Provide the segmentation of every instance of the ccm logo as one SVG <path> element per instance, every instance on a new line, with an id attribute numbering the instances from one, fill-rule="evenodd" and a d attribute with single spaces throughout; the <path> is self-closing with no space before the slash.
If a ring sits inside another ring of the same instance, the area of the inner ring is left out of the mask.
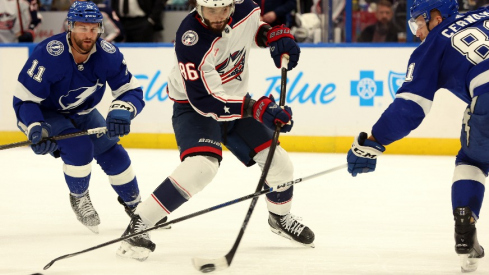
<path id="1" fill-rule="evenodd" d="M 366 152 L 358 148 L 353 148 L 354 153 L 359 156 L 364 158 L 368 158 L 373 159 L 377 158 L 377 155 L 376 154 L 372 154 L 368 152 Z"/>

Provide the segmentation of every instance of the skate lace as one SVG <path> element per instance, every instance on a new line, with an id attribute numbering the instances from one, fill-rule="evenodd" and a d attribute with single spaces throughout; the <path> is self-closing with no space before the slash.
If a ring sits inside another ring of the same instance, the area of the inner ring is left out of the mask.
<path id="1" fill-rule="evenodd" d="M 281 224 L 283 228 L 291 233 L 297 235 L 298 237 L 306 226 L 302 224 L 299 221 L 303 218 L 292 215 L 290 213 L 285 216 L 281 218 Z"/>
<path id="2" fill-rule="evenodd" d="M 78 199 L 77 198 L 77 202 L 80 214 L 85 217 L 90 215 L 95 214 L 95 210 L 92 205 L 91 202 L 90 198 L 88 196 L 84 196 Z"/>
<path id="3" fill-rule="evenodd" d="M 130 233 L 135 233 L 140 232 L 148 228 L 146 224 L 145 225 L 139 217 L 133 225 L 133 232 Z M 150 237 L 148 232 L 145 232 L 145 233 L 138 235 L 142 238 L 149 239 Z"/>

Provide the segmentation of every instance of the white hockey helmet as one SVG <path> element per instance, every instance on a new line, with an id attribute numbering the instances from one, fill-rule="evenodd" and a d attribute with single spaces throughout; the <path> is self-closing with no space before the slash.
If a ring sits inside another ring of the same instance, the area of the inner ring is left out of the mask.
<path id="1" fill-rule="evenodd" d="M 204 7 L 208 7 L 213 8 L 231 6 L 231 8 L 229 16 L 233 14 L 235 7 L 235 5 L 234 0 L 196 0 L 196 9 L 199 15 L 202 19 L 204 19 L 202 9 Z"/>

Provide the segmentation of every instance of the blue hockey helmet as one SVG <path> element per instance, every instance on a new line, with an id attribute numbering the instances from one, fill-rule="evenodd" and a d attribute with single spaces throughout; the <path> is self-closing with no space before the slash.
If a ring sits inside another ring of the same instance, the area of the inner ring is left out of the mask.
<path id="1" fill-rule="evenodd" d="M 418 27 L 415 22 L 417 17 L 422 16 L 425 20 L 425 22 L 429 22 L 431 20 L 431 16 L 430 12 L 435 9 L 439 11 L 444 19 L 458 13 L 459 6 L 457 0 L 414 0 L 411 8 L 410 9 L 410 15 L 411 17 L 409 21 L 409 25 L 414 35 Z"/>
<path id="2" fill-rule="evenodd" d="M 103 16 L 95 3 L 88 1 L 75 1 L 70 7 L 67 16 L 67 22 L 76 22 L 97 23 L 102 24 Z"/>

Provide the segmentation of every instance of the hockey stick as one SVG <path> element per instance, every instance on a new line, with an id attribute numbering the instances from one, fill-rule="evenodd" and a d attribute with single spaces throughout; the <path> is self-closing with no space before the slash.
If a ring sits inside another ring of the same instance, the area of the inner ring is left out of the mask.
<path id="1" fill-rule="evenodd" d="M 254 197 L 251 202 L 237 237 L 230 251 L 223 257 L 216 259 L 211 259 L 193 258 L 194 267 L 198 270 L 204 273 L 209 273 L 217 269 L 216 263 L 220 265 L 218 269 L 223 269 L 230 266 L 235 255 L 255 207 L 259 197 Z M 255 192 L 259 192 L 263 188 L 273 157 L 278 141 L 281 125 L 277 123 L 269 150 L 258 185 Z M 281 76 L 280 97 L 279 104 L 282 108 L 285 104 L 287 75 L 288 55 L 284 54 L 281 61 Z"/>
<path id="2" fill-rule="evenodd" d="M 88 135 L 98 134 L 103 133 L 101 134 L 105 134 L 107 131 L 106 127 L 98 127 L 100 128 L 95 128 L 82 131 L 73 133 L 64 134 L 56 136 L 45 138 L 42 139 L 44 140 L 61 140 L 71 138 Z M 8 149 L 13 148 L 29 145 L 33 144 L 32 143 L 32 142 L 28 140 L 26 141 L 25 141 L 13 143 L 2 145 L 0 145 L 0 150 Z"/>
<path id="3" fill-rule="evenodd" d="M 68 254 L 58 257 L 48 263 L 43 269 L 46 270 L 50 268 L 54 263 L 60 260 L 69 258 L 91 251 L 116 243 L 153 230 L 190 219 L 201 215 L 210 212 L 247 200 L 271 193 L 283 188 L 287 188 L 301 182 L 315 178 L 347 167 L 347 164 L 344 164 L 307 176 L 283 183 L 274 188 L 270 187 L 261 191 L 257 192 L 208 208 L 181 217 L 146 229 L 133 234 L 128 235 L 103 243 L 80 251 Z M 213 260 L 210 264 L 213 264 L 216 268 L 218 270 L 225 268 L 229 266 L 225 257 Z M 205 263 L 209 263 L 209 258 L 201 261 L 200 266 L 204 265 Z"/>

